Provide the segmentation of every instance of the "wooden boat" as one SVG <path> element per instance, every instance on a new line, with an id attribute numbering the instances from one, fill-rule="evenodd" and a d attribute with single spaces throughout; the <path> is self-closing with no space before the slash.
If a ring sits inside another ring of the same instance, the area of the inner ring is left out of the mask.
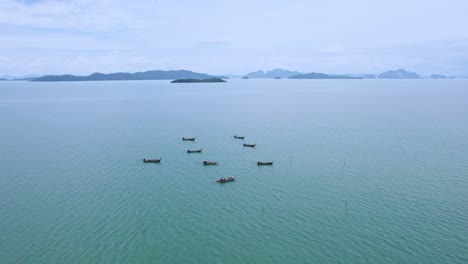
<path id="1" fill-rule="evenodd" d="M 255 144 L 245 144 L 244 142 L 243 146 L 246 147 L 254 147 L 257 145 Z"/>
<path id="2" fill-rule="evenodd" d="M 160 162 L 162 158 L 158 159 L 143 159 L 143 162 L 148 163 L 160 163 Z"/>
<path id="3" fill-rule="evenodd" d="M 202 151 L 202 149 L 198 149 L 200 150 L 187 150 L 187 153 L 201 153 Z"/>
<path id="4" fill-rule="evenodd" d="M 183 137 L 182 140 L 185 141 L 195 141 L 196 137 L 190 138 Z"/>
<path id="5" fill-rule="evenodd" d="M 217 180 L 216 182 L 221 183 L 229 182 L 230 181 L 234 181 L 235 179 L 235 177 L 234 176 L 230 176 L 226 178 L 224 177 L 223 177 Z"/>
<path id="6" fill-rule="evenodd" d="M 246 137 L 244 136 L 240 136 L 234 135 L 234 138 L 237 139 L 242 139 L 242 140 Z"/>
<path id="7" fill-rule="evenodd" d="M 273 165 L 273 161 L 261 162 L 263 161 L 259 161 L 258 160 L 257 165 Z"/>
<path id="8" fill-rule="evenodd" d="M 218 163 L 219 162 L 211 161 L 203 161 L 203 165 L 217 165 Z"/>

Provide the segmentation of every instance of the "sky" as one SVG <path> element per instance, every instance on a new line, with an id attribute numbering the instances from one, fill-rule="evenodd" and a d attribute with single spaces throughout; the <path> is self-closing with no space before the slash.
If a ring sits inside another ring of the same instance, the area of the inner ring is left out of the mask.
<path id="1" fill-rule="evenodd" d="M 402 68 L 424 74 L 440 73 L 449 75 L 468 74 L 468 0 L 384 0 L 356 0 L 350 1 L 326 0 L 238 0 L 234 1 L 182 0 L 0 0 L 0 75 L 53 74 L 62 74 L 66 73 L 83 75 L 95 72 L 133 72 L 157 69 L 164 70 L 184 69 L 215 74 L 243 74 L 261 69 L 283 68 L 303 72 L 345 73 L 379 73 L 387 70 Z"/>

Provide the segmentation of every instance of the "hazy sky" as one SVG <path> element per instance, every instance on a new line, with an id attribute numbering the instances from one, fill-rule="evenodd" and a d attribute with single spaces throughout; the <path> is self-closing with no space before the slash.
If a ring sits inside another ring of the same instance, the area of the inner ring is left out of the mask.
<path id="1" fill-rule="evenodd" d="M 180 0 L 140 0 L 136 1 L 110 0 L 0 0 L 0 75 L 47 74 L 71 73 L 76 74 L 88 74 L 93 72 L 140 71 L 155 69 L 185 69 L 216 74 L 235 73 L 241 74 L 260 69 L 284 68 L 306 72 L 347 73 L 377 73 L 390 69 L 403 68 L 421 73 L 468 74 L 468 0 L 446 0 L 442 1 L 426 0 L 355 0 L 351 1 L 325 0 L 316 1 L 284 0 L 238 0 L 234 1 Z"/>

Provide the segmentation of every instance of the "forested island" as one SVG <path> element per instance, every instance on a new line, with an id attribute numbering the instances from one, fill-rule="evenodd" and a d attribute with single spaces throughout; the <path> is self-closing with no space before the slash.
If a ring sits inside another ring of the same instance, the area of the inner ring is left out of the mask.
<path id="1" fill-rule="evenodd" d="M 226 81 L 220 78 L 210 78 L 206 79 L 177 79 L 170 82 L 172 83 L 213 83 L 226 82 Z"/>
<path id="2" fill-rule="evenodd" d="M 152 70 L 152 71 L 129 73 L 124 72 L 116 73 L 102 74 L 104 73 L 94 73 L 90 75 L 86 76 L 66 75 L 49 75 L 33 79 L 32 81 L 40 82 L 61 81 L 100 81 L 123 80 L 163 80 L 186 79 L 198 79 L 221 78 L 226 78 L 221 76 L 216 76 L 203 73 L 199 73 L 185 70 L 172 70 L 168 71 L 158 70 Z"/>

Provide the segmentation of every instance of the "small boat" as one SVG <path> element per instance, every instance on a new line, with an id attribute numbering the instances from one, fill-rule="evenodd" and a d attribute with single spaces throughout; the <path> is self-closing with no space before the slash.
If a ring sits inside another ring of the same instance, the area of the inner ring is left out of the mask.
<path id="1" fill-rule="evenodd" d="M 158 159 L 143 159 L 143 162 L 148 163 L 160 163 L 160 162 L 162 158 Z"/>
<path id="2" fill-rule="evenodd" d="M 183 137 L 182 140 L 185 141 L 195 141 L 196 137 L 190 138 Z"/>
<path id="3" fill-rule="evenodd" d="M 240 136 L 234 135 L 234 138 L 237 139 L 242 139 L 242 140 L 246 137 L 244 136 Z"/>
<path id="4" fill-rule="evenodd" d="M 211 161 L 203 161 L 203 165 L 217 165 L 218 163 L 219 162 Z"/>
<path id="5" fill-rule="evenodd" d="M 257 145 L 255 144 L 245 144 L 244 142 L 243 146 L 246 147 L 254 147 Z"/>
<path id="6" fill-rule="evenodd" d="M 198 149 L 200 150 L 187 150 L 187 153 L 201 153 L 202 151 L 202 149 Z"/>
<path id="7" fill-rule="evenodd" d="M 257 165 L 273 165 L 273 161 L 261 162 L 263 161 L 259 161 L 258 160 Z"/>
<path id="8" fill-rule="evenodd" d="M 230 181 L 234 181 L 235 179 L 235 177 L 234 176 L 230 176 L 226 178 L 224 177 L 223 177 L 217 180 L 216 182 L 221 183 L 229 182 Z"/>

